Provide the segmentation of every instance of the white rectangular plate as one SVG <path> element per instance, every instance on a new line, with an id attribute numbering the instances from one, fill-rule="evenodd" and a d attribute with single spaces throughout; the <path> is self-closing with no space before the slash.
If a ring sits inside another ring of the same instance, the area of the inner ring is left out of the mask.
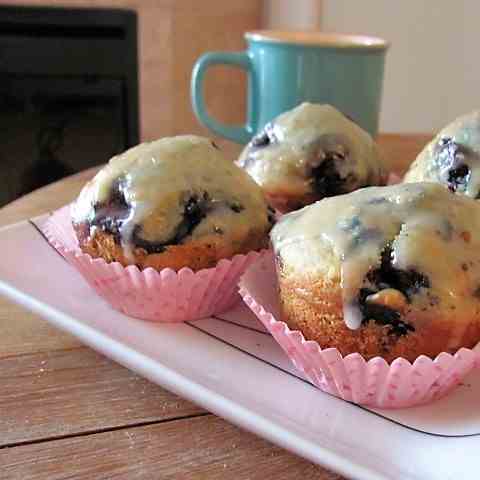
<path id="1" fill-rule="evenodd" d="M 41 315 L 53 324 L 72 333 L 85 343 L 154 382 L 267 439 L 312 461 L 359 480 L 392 479 L 444 480 L 448 478 L 467 480 L 480 478 L 480 372 L 473 372 L 459 389 L 446 398 L 428 406 L 394 411 L 369 410 L 340 400 L 318 390 L 302 378 L 272 338 L 242 304 L 220 317 L 181 324 L 154 324 L 127 317 L 113 310 L 91 290 L 76 271 L 47 243 L 40 230 L 45 215 L 30 222 L 23 222 L 0 230 L 0 251 L 6 252 L 0 264 L 0 293 Z"/>

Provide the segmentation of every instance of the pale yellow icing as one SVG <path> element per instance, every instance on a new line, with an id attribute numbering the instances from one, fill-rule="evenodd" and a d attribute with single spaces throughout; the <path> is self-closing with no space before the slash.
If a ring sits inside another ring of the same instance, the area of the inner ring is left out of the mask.
<path id="1" fill-rule="evenodd" d="M 142 228 L 142 238 L 154 242 L 164 242 L 171 238 L 183 217 L 185 201 L 193 195 L 202 196 L 204 192 L 208 192 L 210 204 L 208 215 L 196 226 L 188 239 L 194 239 L 221 231 L 227 242 L 247 235 L 252 229 L 267 228 L 267 206 L 260 189 L 248 175 L 223 155 L 208 139 L 191 135 L 187 135 L 161 139 L 141 144 L 111 159 L 83 189 L 72 210 L 73 223 L 91 221 L 95 215 L 94 206 L 108 201 L 114 182 L 121 180 L 126 201 L 129 207 L 129 215 L 120 230 L 122 244 L 128 254 L 133 229 L 139 224 Z M 241 211 L 235 212 L 229 207 L 233 204 L 241 205 Z"/>
<path id="2" fill-rule="evenodd" d="M 473 198 L 477 198 L 480 192 L 480 111 L 475 111 L 458 118 L 440 131 L 432 141 L 427 144 L 417 157 L 415 161 L 410 167 L 404 179 L 405 182 L 416 182 L 425 181 L 442 183 L 447 186 L 448 174 L 448 170 L 442 163 L 439 154 L 440 150 L 439 143 L 442 139 L 449 138 L 458 144 L 467 147 L 468 151 L 467 155 L 461 155 L 457 162 L 467 165 L 470 169 L 470 176 L 466 185 L 458 189 L 456 193 L 462 193 Z"/>
<path id="3" fill-rule="evenodd" d="M 362 320 L 357 300 L 368 271 L 380 265 L 381 255 L 387 245 L 392 245 L 392 265 L 398 269 L 416 271 L 426 276 L 430 283 L 429 288 L 422 288 L 412 299 L 412 304 L 421 309 L 429 309 L 437 300 L 443 308 L 452 310 L 452 314 L 459 319 L 457 337 L 461 337 L 465 324 L 461 323 L 462 318 L 469 320 L 480 313 L 480 246 L 480 211 L 477 202 L 465 196 L 455 195 L 440 185 L 432 183 L 412 183 L 386 187 L 370 187 L 345 195 L 328 198 L 282 217 L 272 231 L 271 236 L 273 247 L 280 260 L 284 274 L 312 282 L 319 279 L 341 281 L 345 322 L 352 329 L 358 328 Z M 400 298 L 395 298 L 389 293 L 395 304 L 401 304 Z"/>
<path id="4" fill-rule="evenodd" d="M 300 195 L 312 193 L 311 162 L 315 152 L 321 149 L 338 144 L 347 155 L 340 174 L 344 176 L 353 171 L 358 179 L 356 187 L 380 184 L 384 171 L 377 147 L 370 135 L 332 106 L 319 104 L 303 103 L 292 110 L 279 115 L 270 125 L 276 141 L 265 147 L 257 148 L 247 145 L 239 157 L 238 164 L 247 170 L 257 183 L 270 192 L 280 191 L 285 194 Z"/>

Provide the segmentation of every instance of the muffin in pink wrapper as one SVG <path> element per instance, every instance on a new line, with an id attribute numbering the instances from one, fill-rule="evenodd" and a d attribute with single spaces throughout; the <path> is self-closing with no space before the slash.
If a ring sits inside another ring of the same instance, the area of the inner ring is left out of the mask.
<path id="1" fill-rule="evenodd" d="M 294 360 L 317 385 L 348 400 L 381 406 L 402 406 L 427 402 L 447 392 L 476 363 L 476 355 L 472 350 L 480 340 L 480 210 L 474 200 L 458 196 L 435 184 L 421 183 L 367 188 L 345 195 L 326 199 L 280 218 L 270 233 L 276 269 L 268 282 L 277 281 L 276 305 L 267 306 L 258 299 L 258 290 L 244 283 L 244 294 L 248 303 Z"/>
<path id="2" fill-rule="evenodd" d="M 240 283 L 240 294 L 247 305 L 272 335 L 296 367 L 313 384 L 322 390 L 348 401 L 376 408 L 404 408 L 428 403 L 440 398 L 458 386 L 466 375 L 476 367 L 480 367 L 480 343 L 473 349 L 461 348 L 455 354 L 441 353 L 434 360 L 422 354 L 412 363 L 403 358 L 398 358 L 389 364 L 383 358 L 377 357 L 367 360 L 362 355 L 355 353 L 344 356 L 335 348 L 321 348 L 317 342 L 306 340 L 301 332 L 292 330 L 281 319 L 277 280 L 273 252 L 268 252 L 244 274 Z"/>
<path id="3" fill-rule="evenodd" d="M 178 136 L 139 145 L 112 159 L 84 188 L 69 210 L 65 208 L 53 214 L 44 227 L 46 235 L 67 260 L 74 265 L 93 288 L 115 308 L 129 315 L 150 320 L 177 321 L 193 320 L 226 310 L 238 299 L 237 283 L 242 273 L 260 254 L 268 242 L 268 235 L 272 222 L 272 215 L 260 189 L 246 173 L 225 158 L 210 140 L 194 136 Z"/>

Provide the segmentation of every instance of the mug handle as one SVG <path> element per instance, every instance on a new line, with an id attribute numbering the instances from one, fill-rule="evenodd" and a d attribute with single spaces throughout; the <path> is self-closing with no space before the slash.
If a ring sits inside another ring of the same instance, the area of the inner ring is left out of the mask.
<path id="1" fill-rule="evenodd" d="M 245 52 L 211 52 L 203 55 L 197 60 L 192 71 L 191 84 L 191 98 L 193 109 L 198 120 L 205 126 L 215 133 L 228 139 L 241 144 L 247 144 L 253 135 L 253 126 L 250 119 L 243 126 L 231 126 L 220 123 L 209 115 L 205 105 L 203 93 L 203 86 L 204 78 L 207 68 L 213 65 L 223 64 L 235 66 L 246 70 L 249 76 L 251 87 L 252 65 L 250 56 Z"/>

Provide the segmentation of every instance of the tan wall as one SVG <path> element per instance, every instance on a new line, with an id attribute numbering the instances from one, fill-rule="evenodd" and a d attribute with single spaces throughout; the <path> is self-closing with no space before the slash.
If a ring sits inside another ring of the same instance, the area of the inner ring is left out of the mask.
<path id="1" fill-rule="evenodd" d="M 264 28 L 275 29 L 315 30 L 320 28 L 322 4 L 322 0 L 264 0 Z"/>
<path id="2" fill-rule="evenodd" d="M 191 69 L 196 58 L 208 50 L 240 50 L 244 48 L 243 35 L 244 30 L 260 28 L 263 3 L 259 0 L 226 1 L 222 0 L 5 0 L 1 4 L 8 5 L 94 7 L 128 8 L 137 11 L 139 32 L 141 138 L 145 140 L 180 133 L 192 133 L 209 134 L 197 123 L 190 105 L 189 89 Z M 222 67 L 214 70 L 207 76 L 206 99 L 211 108 L 211 113 L 221 120 L 232 123 L 243 123 L 245 108 L 245 77 L 240 72 Z M 216 139 L 232 155 L 238 151 L 238 146 Z"/>

